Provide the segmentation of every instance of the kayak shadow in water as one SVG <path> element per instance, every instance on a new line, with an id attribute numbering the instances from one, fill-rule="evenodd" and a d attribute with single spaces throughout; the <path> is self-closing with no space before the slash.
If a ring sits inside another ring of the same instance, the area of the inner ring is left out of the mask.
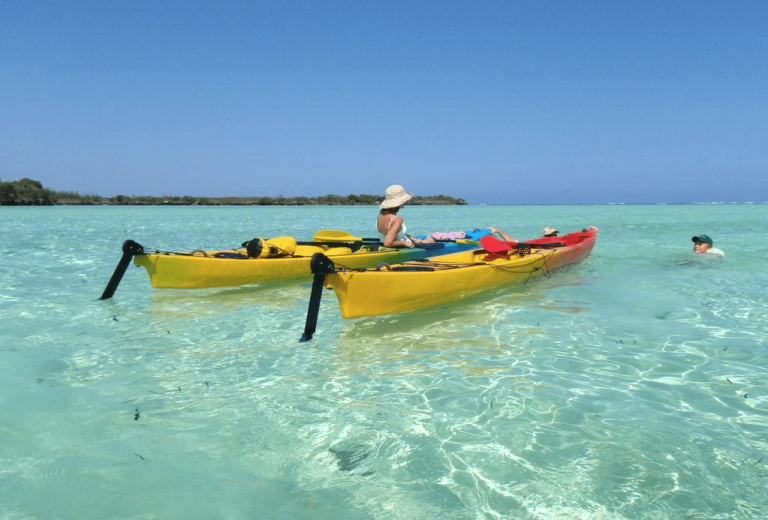
<path id="1" fill-rule="evenodd" d="M 150 297 L 149 310 L 155 317 L 162 316 L 166 319 L 184 319 L 205 316 L 220 315 L 256 305 L 281 311 L 292 312 L 292 307 L 305 303 L 308 292 L 308 283 L 287 280 L 285 281 L 234 287 L 201 289 L 165 289 L 153 290 Z"/>
<path id="2" fill-rule="evenodd" d="M 357 318 L 343 322 L 340 342 L 350 341 L 358 345 L 362 342 L 386 340 L 410 334 L 416 339 L 428 336 L 447 337 L 455 337 L 456 333 L 474 327 L 486 327 L 496 321 L 506 319 L 501 316 L 511 309 L 522 309 L 550 304 L 552 299 L 547 291 L 569 286 L 585 285 L 589 283 L 586 274 L 575 266 L 569 266 L 559 270 L 549 278 L 539 277 L 531 280 L 526 284 L 514 284 L 486 291 L 458 300 L 407 312 L 377 316 Z M 548 305 L 553 310 L 573 311 L 558 305 Z"/>

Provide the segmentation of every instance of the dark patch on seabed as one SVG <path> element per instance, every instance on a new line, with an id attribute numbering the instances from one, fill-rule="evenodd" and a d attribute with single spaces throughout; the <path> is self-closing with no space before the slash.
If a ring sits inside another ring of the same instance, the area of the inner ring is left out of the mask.
<path id="1" fill-rule="evenodd" d="M 340 471 L 351 471 L 358 467 L 364 459 L 365 460 L 370 454 L 363 451 L 357 451 L 334 448 L 329 448 L 329 452 L 333 454 L 337 459 L 336 463 Z M 373 473 L 373 471 L 367 471 L 361 475 L 363 476 L 367 476 Z"/>

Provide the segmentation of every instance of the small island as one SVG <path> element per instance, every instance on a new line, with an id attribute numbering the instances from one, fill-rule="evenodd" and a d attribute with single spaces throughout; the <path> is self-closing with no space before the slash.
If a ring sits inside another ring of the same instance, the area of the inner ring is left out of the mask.
<path id="1" fill-rule="evenodd" d="M 134 196 L 118 195 L 114 197 L 104 197 L 93 194 L 83 194 L 67 191 L 57 191 L 45 188 L 40 181 L 26 178 L 17 181 L 0 182 L 0 205 L 6 206 L 71 205 L 192 205 L 220 206 L 227 205 L 293 206 L 314 205 L 378 205 L 384 200 L 382 195 L 328 195 L 313 197 L 300 196 L 294 197 L 271 197 L 265 196 L 243 197 L 145 196 Z M 415 195 L 408 203 L 412 205 L 467 205 L 466 200 L 445 195 L 423 196 Z"/>

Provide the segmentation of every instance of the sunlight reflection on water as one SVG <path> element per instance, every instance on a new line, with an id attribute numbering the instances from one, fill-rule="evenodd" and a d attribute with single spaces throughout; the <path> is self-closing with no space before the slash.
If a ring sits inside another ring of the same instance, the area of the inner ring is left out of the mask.
<path id="1" fill-rule="evenodd" d="M 310 287 L 308 282 L 195 291 L 152 290 L 142 269 L 130 268 L 112 301 L 96 301 L 120 256 L 120 243 L 127 238 L 170 249 L 227 247 L 252 236 L 292 234 L 306 239 L 320 228 L 340 228 L 364 236 L 371 226 L 370 208 L 95 208 L 1 208 L 13 231 L 3 245 L 0 273 L 0 368 L 3 374 L 0 518 L 55 517 L 62 509 L 79 518 L 253 517 L 270 510 L 275 518 L 732 518 L 760 518 L 767 503 L 764 493 L 768 409 L 766 247 L 755 247 L 746 222 L 767 221 L 768 206 L 556 207 L 560 221 L 553 222 L 546 207 L 406 208 L 410 226 L 448 230 L 494 224 L 517 236 L 536 236 L 544 223 L 566 229 L 595 224 L 602 230 L 592 257 L 549 278 L 409 314 L 342 320 L 333 293 L 324 292 L 317 335 L 308 344 L 300 344 Z M 690 262 L 688 227 L 719 236 L 728 257 L 720 263 Z M 57 237 L 55 244 L 41 239 L 42 230 Z"/>

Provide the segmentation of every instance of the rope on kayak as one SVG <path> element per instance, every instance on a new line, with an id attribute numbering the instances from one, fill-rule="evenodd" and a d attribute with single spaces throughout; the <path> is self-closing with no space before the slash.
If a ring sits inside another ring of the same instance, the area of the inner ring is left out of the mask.
<path id="1" fill-rule="evenodd" d="M 522 274 L 528 273 L 529 275 L 523 283 L 526 284 L 531 278 L 535 272 L 543 269 L 544 276 L 548 278 L 552 276 L 551 275 L 547 262 L 548 258 L 556 252 L 553 250 L 546 254 L 540 251 L 537 251 L 528 256 L 541 255 L 544 264 L 540 267 L 535 269 L 528 269 L 518 270 L 522 266 L 509 267 L 497 265 L 489 263 L 487 265 L 495 269 L 509 273 Z M 532 259 L 532 262 L 523 265 L 526 266 L 534 263 L 539 259 Z"/>
<path id="2" fill-rule="evenodd" d="M 544 261 L 543 266 L 536 269 L 519 269 L 536 262 L 538 259 L 532 257 L 530 262 L 521 265 L 519 264 L 513 267 L 498 265 L 491 263 L 443 263 L 427 259 L 418 259 L 413 262 L 428 262 L 435 266 L 444 267 L 449 269 L 456 268 L 486 265 L 498 270 L 509 273 L 523 274 L 527 273 L 530 275 L 526 281 L 538 270 L 544 269 L 545 276 L 549 277 L 551 276 L 547 262 L 548 258 L 554 254 L 555 250 L 551 250 L 547 253 L 538 250 L 534 253 L 529 252 L 522 256 L 540 255 Z"/>
<path id="3" fill-rule="evenodd" d="M 533 274 L 542 269 L 543 273 L 547 278 L 551 277 L 548 261 L 549 257 L 555 253 L 555 249 L 547 252 L 537 251 L 530 253 L 524 256 L 532 256 L 531 261 L 524 264 L 518 264 L 513 267 L 503 266 L 485 262 L 475 263 L 448 262 L 444 263 L 427 258 L 423 259 L 416 259 L 399 264 L 391 265 L 385 262 L 382 262 L 374 268 L 350 267 L 339 263 L 335 263 L 336 271 L 342 271 L 362 272 L 374 270 L 379 271 L 383 270 L 390 271 L 416 271 L 439 270 L 446 270 L 486 265 L 490 267 L 508 273 L 519 274 L 530 274 L 524 283 L 527 283 Z M 540 260 L 534 255 L 540 255 L 543 260 L 543 265 L 535 269 L 525 269 L 525 267 Z"/>
<path id="4" fill-rule="evenodd" d="M 248 259 L 248 256 L 240 251 L 235 249 L 217 252 L 212 254 L 201 249 L 197 249 L 187 252 L 169 251 L 157 249 L 147 249 L 143 254 L 147 255 L 150 254 L 154 254 L 166 256 L 171 256 L 173 255 L 189 257 L 213 258 L 242 259 Z"/>
<path id="5" fill-rule="evenodd" d="M 175 255 L 189 257 L 239 259 L 253 259 L 239 249 L 221 250 L 211 254 L 209 251 L 205 251 L 201 249 L 197 249 L 185 252 L 177 251 L 169 251 L 165 250 L 148 248 L 144 254 L 153 254 L 169 256 Z M 291 253 L 276 247 L 286 256 L 257 258 L 260 260 L 267 260 L 285 258 L 311 258 L 311 255 L 304 255 Z M 338 265 L 346 269 L 346 266 Z"/>
<path id="6" fill-rule="evenodd" d="M 352 267 L 339 263 L 334 262 L 337 271 L 355 271 L 360 272 L 368 270 L 367 268 L 356 268 Z"/>
<path id="7" fill-rule="evenodd" d="M 547 263 L 548 257 L 553 255 L 555 251 L 551 251 L 549 255 L 543 255 L 545 254 L 541 253 L 538 254 L 542 254 L 543 264 L 542 268 L 536 269 L 538 270 L 543 268 L 544 269 L 543 273 L 546 278 L 551 278 L 551 273 L 549 269 L 549 267 Z M 529 278 L 530 280 L 530 275 Z M 527 279 L 526 282 L 527 284 Z"/>

